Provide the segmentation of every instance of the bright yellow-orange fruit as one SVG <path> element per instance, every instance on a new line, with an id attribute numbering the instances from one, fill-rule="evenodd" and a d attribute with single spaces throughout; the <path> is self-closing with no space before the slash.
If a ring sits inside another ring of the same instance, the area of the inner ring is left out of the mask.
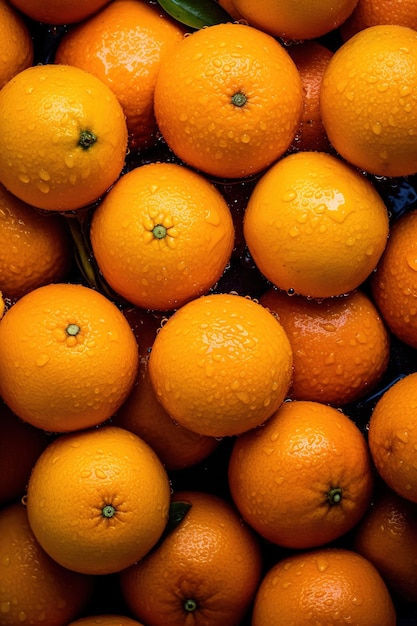
<path id="1" fill-rule="evenodd" d="M 70 24 L 81 21 L 89 17 L 106 5 L 111 0 L 43 0 L 40 2 L 37 0 L 11 0 L 11 3 L 24 14 L 34 20 L 54 25 L 61 25 Z"/>
<path id="2" fill-rule="evenodd" d="M 5 0 L 0 0 L 0 89 L 15 75 L 24 69 L 32 65 L 34 55 L 33 44 L 28 27 L 23 20 L 20 14 Z"/>
<path id="3" fill-rule="evenodd" d="M 390 24 L 406 26 L 417 30 L 417 8 L 415 0 L 358 0 L 355 8 L 353 12 L 345 22 L 340 26 L 340 32 L 344 40 L 346 40 L 361 30 L 376 25 Z"/>

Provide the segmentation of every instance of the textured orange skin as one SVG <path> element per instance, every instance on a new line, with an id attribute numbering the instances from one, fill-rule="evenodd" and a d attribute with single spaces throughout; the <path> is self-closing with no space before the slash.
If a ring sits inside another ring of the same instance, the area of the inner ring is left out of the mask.
<path id="1" fill-rule="evenodd" d="M 180 491 L 174 494 L 172 501 L 191 503 L 191 507 L 181 522 L 164 540 L 157 550 L 143 560 L 120 574 L 122 591 L 128 605 L 135 615 L 149 626 L 183 626 L 191 623 L 196 626 L 238 626 L 248 610 L 260 580 L 262 563 L 260 548 L 256 537 L 241 521 L 235 509 L 226 501 L 214 495 L 195 491 Z M 188 600 L 195 600 L 197 607 L 195 611 L 187 613 L 184 609 L 184 603 Z"/>
<path id="2" fill-rule="evenodd" d="M 28 29 L 21 17 L 19 13 L 4 0 L 0 0 L 0 56 L 1 60 L 0 67 L 0 89 L 15 75 L 24 69 L 32 65 L 34 55 L 32 40 Z"/>
<path id="3" fill-rule="evenodd" d="M 270 569 L 262 581 L 256 597 L 252 622 L 252 626 L 333 626 L 343 626 L 348 623 L 364 626 L 396 626 L 396 616 L 394 606 L 386 586 L 377 571 L 371 563 L 355 552 L 346 549 L 328 548 L 299 554 L 283 559 Z"/>
<path id="4" fill-rule="evenodd" d="M 291 401 L 284 403 L 276 413 L 260 428 L 244 434 L 236 439 L 229 462 L 229 482 L 232 498 L 245 520 L 262 536 L 274 543 L 288 548 L 303 549 L 323 545 L 342 536 L 357 523 L 370 503 L 373 485 L 373 477 L 369 452 L 363 435 L 350 418 L 338 410 L 327 405 L 308 401 Z M 333 503 L 329 501 L 331 489 L 342 489 L 340 502 Z"/>
<path id="5" fill-rule="evenodd" d="M 40 2 L 37 0 L 11 0 L 11 4 L 17 8 L 32 19 L 49 24 L 58 25 L 70 24 L 81 21 L 88 18 L 107 4 L 111 0 L 43 0 Z"/>
<path id="6" fill-rule="evenodd" d="M 104 426 L 100 428 L 62 435 L 49 445 L 36 462 L 28 484 L 27 497 L 27 508 L 30 525 L 39 543 L 51 557 L 66 568 L 83 573 L 98 575 L 117 572 L 142 558 L 157 542 L 167 524 L 170 495 L 170 486 L 165 470 L 155 453 L 145 442 L 129 431 L 112 426 Z M 115 510 L 113 517 L 105 517 L 102 510 L 106 506 L 112 506 Z"/>
<path id="7" fill-rule="evenodd" d="M 107 615 L 100 615 L 92 616 L 81 618 L 67 625 L 68 626 L 144 626 L 135 620 L 125 616 L 113 615 Z"/>
<path id="8" fill-rule="evenodd" d="M 417 9 L 415 0 L 358 0 L 357 4 L 353 12 L 345 22 L 340 26 L 340 33 L 345 41 L 361 30 L 376 25 L 391 24 L 410 27 L 417 30 Z"/>
<path id="9" fill-rule="evenodd" d="M 287 51 L 272 37 L 254 28 L 238 23 L 225 23 L 195 31 L 176 46 L 169 58 L 162 62 L 156 83 L 154 104 L 156 120 L 164 138 L 177 156 L 191 166 L 216 177 L 225 178 L 241 178 L 260 172 L 282 155 L 288 148 L 298 128 L 302 109 L 302 88 L 300 76 Z M 243 94 L 247 100 L 242 106 L 234 105 L 231 98 L 237 94 Z"/>

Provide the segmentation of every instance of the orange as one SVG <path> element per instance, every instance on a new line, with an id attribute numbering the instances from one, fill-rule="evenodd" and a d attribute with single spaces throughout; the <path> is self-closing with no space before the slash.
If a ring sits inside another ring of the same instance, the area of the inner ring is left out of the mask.
<path id="1" fill-rule="evenodd" d="M 141 561 L 120 574 L 122 592 L 129 607 L 137 617 L 149 626 L 183 626 L 190 624 L 209 626 L 238 626 L 248 610 L 260 580 L 262 563 L 260 547 L 256 537 L 241 521 L 236 511 L 229 502 L 215 495 L 196 491 L 182 491 L 175 493 L 171 501 L 190 503 L 191 507 L 182 520 L 155 550 Z"/>
<path id="2" fill-rule="evenodd" d="M 370 451 L 377 471 L 387 485 L 402 497 L 417 503 L 417 415 L 416 411 L 417 401 L 417 372 L 413 372 L 400 379 L 385 391 L 378 401 L 370 418 L 368 436 Z"/>
<path id="3" fill-rule="evenodd" d="M 192 167 L 219 178 L 242 178 L 258 173 L 267 167 L 287 150 L 298 128 L 302 109 L 302 84 L 297 68 L 287 52 L 274 38 L 252 27 L 239 23 L 224 23 L 200 29 L 182 40 L 161 64 L 156 84 L 154 101 L 156 121 L 168 145 L 179 158 Z"/>
<path id="4" fill-rule="evenodd" d="M 27 508 L 29 522 L 35 536 L 45 551 L 56 561 L 68 569 L 87 574 L 106 574 L 115 572 L 131 565 L 145 555 L 157 542 L 167 524 L 170 495 L 170 486 L 165 470 L 153 450 L 142 440 L 131 432 L 112 426 L 104 426 L 98 429 L 85 430 L 60 436 L 49 445 L 37 460 L 29 480 L 27 494 Z"/>
<path id="5" fill-rule="evenodd" d="M 270 417 L 283 401 L 288 391 L 292 374 L 292 352 L 287 335 L 275 317 L 257 302 L 235 294 L 216 294 L 208 296 L 203 296 L 185 305 L 170 317 L 158 334 L 153 345 L 149 361 L 150 378 L 158 399 L 171 417 L 181 425 L 199 434 L 220 437 L 235 435 L 255 427 Z"/>
<path id="6" fill-rule="evenodd" d="M 386 246 L 389 226 L 387 207 L 369 180 L 341 160 L 327 153 L 313 152 L 299 152 L 284 157 L 269 169 L 256 184 L 248 203 L 244 220 L 244 236 L 250 253 L 257 267 L 267 279 L 282 290 L 316 298 L 324 298 L 343 294 L 359 287 L 375 268 Z"/>
<path id="7" fill-rule="evenodd" d="M 356 624 L 362 626 L 395 626 L 397 622 L 394 605 L 386 586 L 374 566 L 366 559 L 352 551 L 339 548 L 327 548 L 291 555 L 272 566 L 263 579 L 256 597 L 252 622 L 252 626 L 299 626 Z"/>
<path id="8" fill-rule="evenodd" d="M 380 311 L 383 318 L 390 331 L 402 341 L 417 349 L 417 211 L 412 211 L 402 216 L 398 221 L 392 223 L 390 230 L 390 236 L 384 253 L 371 280 L 371 289 L 373 298 Z"/>
<path id="9" fill-rule="evenodd" d="M 330 144 L 321 119 L 320 104 L 320 93 L 322 78 L 333 52 L 317 41 L 305 41 L 300 44 L 289 46 L 288 51 L 300 74 L 303 87 L 303 107 L 300 127 L 291 145 L 292 150 L 307 150 L 330 151 Z"/>
<path id="10" fill-rule="evenodd" d="M 24 14 L 34 20 L 54 25 L 63 25 L 78 22 L 88 18 L 101 8 L 108 4 L 110 0 L 44 0 L 40 3 L 36 0 L 10 0 L 12 4 Z"/>
<path id="11" fill-rule="evenodd" d="M 359 553 L 373 563 L 383 578 L 394 597 L 414 604 L 417 600 L 417 504 L 411 502 L 402 498 L 390 489 L 382 489 L 377 493 L 372 505 L 354 531 L 352 546 Z"/>
<path id="12" fill-rule="evenodd" d="M 290 341 L 293 350 L 294 368 L 291 392 L 291 398 L 299 400 L 312 400 L 339 406 L 357 401 L 374 388 L 381 379 L 387 368 L 390 355 L 390 339 L 389 334 L 372 301 L 363 291 L 354 291 L 345 296 L 324 299 L 319 301 L 296 295 L 291 296 L 270 287 L 260 298 L 261 304 L 276 313 Z"/>
<path id="13" fill-rule="evenodd" d="M 127 397 L 134 383 L 138 365 L 138 352 L 136 340 L 127 321 L 115 304 L 93 289 L 76 284 L 50 284 L 32 291 L 21 298 L 6 313 L 0 324 L 0 394 L 11 409 L 20 417 L 34 426 L 55 432 L 62 432 L 80 429 L 101 423 L 110 417 Z"/>
<path id="14" fill-rule="evenodd" d="M 340 26 L 340 32 L 344 40 L 346 40 L 361 30 L 371 26 L 387 24 L 391 24 L 410 27 L 417 30 L 417 9 L 415 0 L 358 0 L 355 8 L 353 12 L 345 22 Z"/>
<path id="15" fill-rule="evenodd" d="M 91 225 L 91 243 L 95 258 L 104 277 L 113 290 L 135 305 L 147 309 L 169 310 L 177 308 L 186 302 L 208 291 L 221 276 L 230 258 L 234 242 L 234 230 L 232 217 L 226 201 L 217 189 L 203 176 L 178 164 L 161 162 L 155 162 L 135 168 L 121 177 L 94 212 Z"/>
<path id="16" fill-rule="evenodd" d="M 72 244 L 68 228 L 62 216 L 54 214 L 42 214 L 9 192 L 0 183 L 0 288 L 6 296 L 12 299 L 18 298 L 30 291 L 42 285 L 63 280 L 67 277 L 73 264 Z"/>
<path id="17" fill-rule="evenodd" d="M 36 540 L 29 525 L 25 507 L 19 502 L 3 507 L 0 511 L 0 626 L 15 626 L 19 624 L 30 624 L 34 626 L 66 626 L 69 621 L 77 617 L 91 598 L 94 587 L 94 578 L 66 570 L 47 555 Z"/>
<path id="18" fill-rule="evenodd" d="M 274 0 L 233 0 L 234 7 L 245 20 L 251 25 L 274 36 L 286 39 L 295 40 L 314 39 L 334 30 L 344 22 L 352 12 L 359 0 L 299 0 L 295 2 L 291 0 L 282 0 L 278 3 Z"/>
<path id="19" fill-rule="evenodd" d="M 119 615 L 107 615 L 98 615 L 81 618 L 67 625 L 68 626 L 143 626 L 135 620 L 125 616 Z"/>
<path id="20" fill-rule="evenodd" d="M 114 0 L 101 11 L 70 30 L 61 40 L 56 51 L 55 62 L 74 65 L 97 76 L 113 91 L 123 108 L 128 128 L 130 145 L 136 149 L 156 144 L 157 128 L 153 110 L 153 98 L 156 79 L 161 59 L 170 55 L 173 46 L 181 40 L 185 30 L 177 23 L 170 19 L 156 6 L 134 0 Z"/>
<path id="21" fill-rule="evenodd" d="M 12 193 L 27 203 L 46 210 L 75 210 L 98 199 L 118 177 L 124 165 L 127 143 L 127 128 L 122 108 L 110 88 L 94 75 L 72 66 L 47 64 L 30 67 L 22 71 L 9 81 L 0 92 L 0 182 Z"/>
<path id="22" fill-rule="evenodd" d="M 178 470 L 192 466 L 208 457 L 217 447 L 219 442 L 216 438 L 200 435 L 175 423 L 157 400 L 149 375 L 149 356 L 157 333 L 161 324 L 161 318 L 140 309 L 128 309 L 124 312 L 136 336 L 141 356 L 135 385 L 131 393 L 113 418 L 112 423 L 133 432 L 149 444 L 158 455 L 167 470 Z"/>
<path id="23" fill-rule="evenodd" d="M 14 76 L 24 69 L 32 65 L 34 57 L 34 53 L 33 44 L 28 27 L 18 12 L 5 0 L 0 0 L 0 89 Z"/>
<path id="24" fill-rule="evenodd" d="M 323 77 L 320 99 L 322 120 L 329 139 L 336 151 L 345 159 L 355 166 L 372 174 L 391 177 L 407 176 L 417 172 L 417 104 L 414 95 L 417 85 L 417 31 L 404 26 L 390 25 L 378 25 L 363 29 L 338 48 L 330 61 Z"/>
<path id="25" fill-rule="evenodd" d="M 309 401 L 288 401 L 283 404 L 264 426 L 239 436 L 235 441 L 230 458 L 228 475 L 231 494 L 234 502 L 244 518 L 258 533 L 269 541 L 288 548 L 303 549 L 323 545 L 341 537 L 354 527 L 363 515 L 370 503 L 373 485 L 373 476 L 369 452 L 365 439 L 359 429 L 346 414 L 325 404 Z"/>

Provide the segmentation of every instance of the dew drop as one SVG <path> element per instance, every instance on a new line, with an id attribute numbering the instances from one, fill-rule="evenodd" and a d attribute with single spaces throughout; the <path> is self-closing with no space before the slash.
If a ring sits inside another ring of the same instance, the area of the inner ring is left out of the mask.
<path id="1" fill-rule="evenodd" d="M 26 184 L 30 182 L 30 178 L 27 174 L 21 173 L 18 176 L 18 177 L 21 182 Z"/>

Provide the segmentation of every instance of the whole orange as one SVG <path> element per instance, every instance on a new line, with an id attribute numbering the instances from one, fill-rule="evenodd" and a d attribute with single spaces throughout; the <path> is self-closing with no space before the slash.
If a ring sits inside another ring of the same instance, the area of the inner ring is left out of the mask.
<path id="1" fill-rule="evenodd" d="M 244 219 L 244 236 L 250 253 L 255 263 L 264 276 L 276 286 L 286 291 L 316 298 L 324 298 L 343 294 L 359 287 L 375 268 L 386 246 L 389 227 L 387 209 L 381 197 L 368 179 L 338 158 L 326 153 L 308 151 L 295 153 L 284 157 L 270 168 L 258 181 L 249 199 Z"/>
<path id="2" fill-rule="evenodd" d="M 156 84 L 154 101 L 156 121 L 168 145 L 179 158 L 192 167 L 219 178 L 242 178 L 262 171 L 287 150 L 298 128 L 302 109 L 302 85 L 296 66 L 285 49 L 274 38 L 252 27 L 239 23 L 226 23 L 207 27 L 194 32 L 179 43 L 168 57 L 162 60 Z"/>
<path id="3" fill-rule="evenodd" d="M 391 24 L 410 27 L 417 31 L 417 8 L 415 0 L 358 0 L 355 8 L 353 12 L 345 22 L 340 26 L 340 32 L 344 40 L 348 39 L 359 31 L 372 26 L 386 24 Z"/>
<path id="4" fill-rule="evenodd" d="M 372 174 L 391 177 L 407 176 L 417 172 L 417 103 L 414 96 L 417 85 L 417 33 L 414 29 L 390 24 L 373 26 L 359 32 L 339 47 L 331 59 L 323 77 L 320 99 L 322 120 L 330 142 L 340 155 L 355 166 Z"/>
<path id="5" fill-rule="evenodd" d="M 34 290 L 22 297 L 7 311 L 0 324 L 0 394 L 11 409 L 24 420 L 37 427 L 54 432 L 62 432 L 80 429 L 101 423 L 110 417 L 125 400 L 134 383 L 138 365 L 138 352 L 136 340 L 127 321 L 115 304 L 95 290 L 77 284 L 50 284 Z"/>
<path id="6" fill-rule="evenodd" d="M 191 623 L 207 626 L 239 626 L 252 601 L 261 577 L 262 560 L 260 547 L 256 537 L 241 521 L 236 511 L 229 502 L 215 495 L 196 491 L 181 491 L 174 494 L 172 502 L 189 503 L 191 507 L 182 520 L 153 552 L 138 563 L 120 573 L 121 588 L 128 606 L 135 615 L 149 626 L 184 626 Z"/>
<path id="7" fill-rule="evenodd" d="M 110 0 L 42 0 L 41 3 L 36 0 L 11 0 L 11 4 L 21 11 L 25 15 L 34 20 L 48 24 L 57 25 L 63 25 L 75 23 L 86 19 L 110 2 Z"/>
<path id="8" fill-rule="evenodd" d="M 76 210 L 98 199 L 117 179 L 124 165 L 127 143 L 127 130 L 123 111 L 116 97 L 107 85 L 95 76 L 76 67 L 54 64 L 32 66 L 22 71 L 9 81 L 0 91 L 0 182 L 12 193 L 27 203 L 46 210 Z"/>
<path id="9" fill-rule="evenodd" d="M 234 242 L 234 230 L 232 217 L 226 201 L 219 191 L 204 177 L 190 169 L 174 163 L 156 162 L 137 167 L 121 177 L 94 212 L 91 225 L 91 243 L 95 258 L 104 277 L 114 291 L 135 305 L 146 309 L 171 310 L 208 291 L 220 278 L 231 256 Z"/>
<path id="10" fill-rule="evenodd" d="M 0 89 L 14 76 L 24 69 L 31 66 L 33 62 L 34 54 L 33 44 L 28 27 L 17 10 L 5 0 L 0 0 Z"/>
<path id="11" fill-rule="evenodd" d="M 304 549 L 323 545 L 341 537 L 354 527 L 364 514 L 370 503 L 373 485 L 372 465 L 366 441 L 360 430 L 346 414 L 325 404 L 309 401 L 288 401 L 261 427 L 239 436 L 234 443 L 229 463 L 228 477 L 232 498 L 243 517 L 261 536 L 278 545 L 294 549 Z"/>
<path id="12" fill-rule="evenodd" d="M 153 450 L 141 439 L 129 431 L 113 426 L 104 426 L 98 429 L 90 429 L 60 436 L 45 449 L 34 466 L 29 480 L 27 492 L 27 507 L 29 523 L 35 536 L 43 548 L 55 561 L 68 569 L 88 574 L 106 574 L 119 571 L 140 559 L 157 543 L 167 523 L 170 494 L 170 486 L 166 472 Z"/>
<path id="13" fill-rule="evenodd" d="M 156 336 L 149 359 L 149 374 L 158 399 L 171 417 L 182 426 L 199 434 L 217 437 L 231 436 L 253 428 L 268 419 L 283 401 L 288 391 L 292 374 L 292 352 L 287 335 L 278 321 L 269 311 L 253 300 L 234 294 L 216 294 L 208 296 L 203 296 L 183 306 L 169 318 Z"/>

